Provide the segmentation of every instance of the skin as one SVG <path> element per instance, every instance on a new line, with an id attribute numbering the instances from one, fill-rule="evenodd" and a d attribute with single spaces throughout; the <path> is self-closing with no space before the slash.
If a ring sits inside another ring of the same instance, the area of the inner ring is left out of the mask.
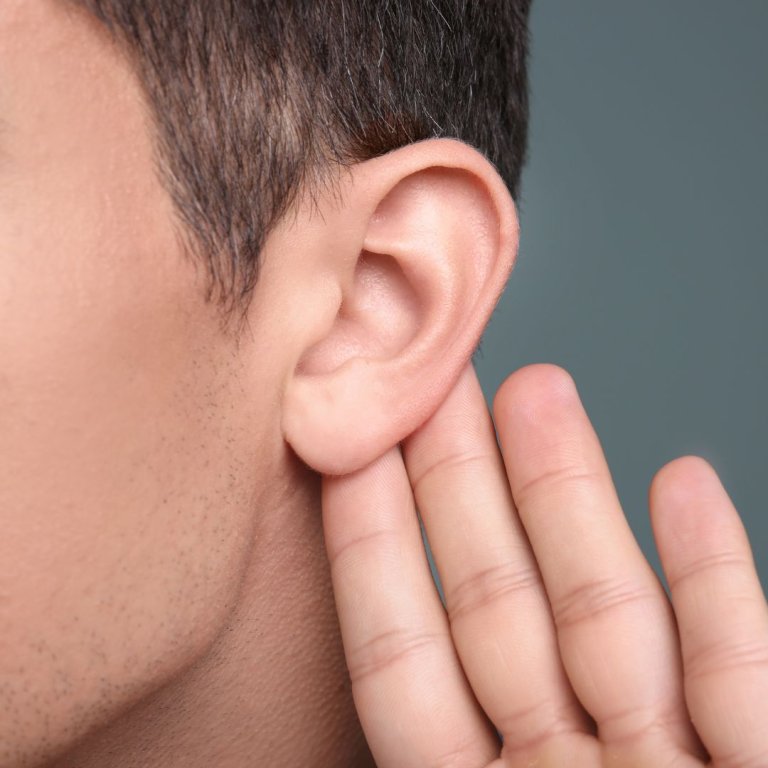
<path id="1" fill-rule="evenodd" d="M 437 413 L 402 445 L 358 473 L 324 482 L 324 521 L 335 590 L 356 705 L 378 767 L 443 766 L 626 768 L 758 767 L 768 765 L 768 731 L 764 703 L 768 687 L 768 611 L 742 523 L 714 470 L 702 457 L 683 456 L 667 464 L 654 477 L 649 493 L 651 521 L 660 557 L 671 591 L 671 601 L 639 548 L 621 510 L 603 453 L 569 374 L 555 365 L 537 364 L 513 372 L 497 393 L 493 409 L 499 444 L 475 374 L 469 367 Z M 432 585 L 415 510 L 418 505 L 445 592 L 446 611 Z M 368 504 L 376 515 L 359 516 L 361 504 Z M 502 746 L 491 723 L 502 733 Z"/>
<path id="2" fill-rule="evenodd" d="M 464 638 L 452 650 L 439 600 L 427 577 L 407 476 L 411 474 L 447 586 L 457 567 L 475 568 L 493 553 L 538 559 L 545 580 L 572 540 L 533 535 L 526 503 L 518 510 L 534 550 L 527 555 L 509 498 L 548 461 L 577 456 L 584 420 L 567 441 L 568 406 L 546 420 L 531 404 L 562 384 L 547 374 L 517 372 L 500 393 L 497 410 L 507 475 L 490 439 L 484 409 L 464 370 L 515 261 L 517 214 L 502 181 L 481 154 L 455 140 L 424 141 L 350 168 L 331 190 L 303 196 L 267 237 L 261 273 L 242 336 L 223 326 L 217 308 L 205 302 L 205 270 L 184 251 L 177 218 L 156 170 L 151 116 L 133 70 L 91 17 L 56 0 L 5 0 L 0 6 L 0 518 L 0 767 L 43 766 L 364 766 L 372 764 L 366 737 L 379 765 L 485 765 L 498 751 L 487 717 L 501 727 L 510 766 L 530 755 L 602 754 L 583 732 L 590 722 L 566 684 L 576 666 L 593 688 L 573 688 L 588 713 L 608 720 L 617 693 L 597 678 L 580 648 L 594 648 L 595 621 L 568 647 L 556 648 L 544 592 L 531 576 L 526 616 L 538 629 L 521 636 L 505 603 L 517 590 L 491 588 L 486 618 L 469 608 L 489 588 L 480 576 L 465 593 Z M 606 730 L 612 743 L 652 722 L 654 693 L 669 697 L 672 728 L 651 728 L 647 749 L 697 749 L 697 738 L 681 716 L 681 674 L 668 605 L 648 599 L 650 645 L 613 653 L 605 631 L 600 659 L 612 660 L 639 692 L 625 716 Z M 707 697 L 723 697 L 738 719 L 702 705 L 700 737 L 728 767 L 739 764 L 733 733 L 740 723 L 753 760 L 763 746 L 749 741 L 750 687 L 727 675 L 711 677 Z M 551 487 L 552 505 L 570 510 L 591 489 L 607 511 L 583 562 L 630 566 L 655 587 L 605 494 L 605 477 L 593 487 Z M 745 619 L 723 623 L 722 610 L 690 619 L 690 643 L 730 626 L 754 644 L 766 615 L 748 571 L 733 568 L 712 586 L 743 588 Z M 439 624 L 440 644 L 426 644 L 415 673 L 386 660 L 399 646 L 368 642 L 388 631 L 393 610 Z M 732 514 L 721 527 L 660 537 L 662 560 L 682 568 L 732 534 L 736 554 L 749 550 Z M 484 423 L 465 448 L 490 457 L 464 466 L 490 514 L 479 519 L 465 503 L 470 482 L 460 468 L 419 481 L 418 462 L 437 464 L 462 433 L 460 426 Z M 376 547 L 339 549 L 388 517 L 398 511 L 403 547 L 392 554 Z M 445 512 L 462 516 L 453 532 L 441 537 L 434 513 L 440 485 L 457 490 Z M 683 498 L 692 473 L 688 469 L 655 486 L 658 499 Z M 560 578 L 583 577 L 577 557 Z M 765 688 L 755 651 L 750 676 Z M 538 701 L 517 699 L 514 691 L 537 693 Z M 592 467 L 597 454 L 594 445 L 582 457 Z M 525 689 L 509 681 L 527 675 Z M 406 467 L 397 457 L 404 440 Z M 458 543 L 472 546 L 457 558 Z M 517 656 L 531 663 L 515 670 Z"/>
<path id="3" fill-rule="evenodd" d="M 17 1 L 0 3 L 0 358 L 0 766 L 40 765 L 86 738 L 60 765 L 195 765 L 242 765 L 243 755 L 273 755 L 274 764 L 331 764 L 337 754 L 350 761 L 366 753 L 346 681 L 316 506 L 317 480 L 289 454 L 281 437 L 277 394 L 288 363 L 267 351 L 283 327 L 257 309 L 250 318 L 259 335 L 240 344 L 222 332 L 215 309 L 203 302 L 202 272 L 181 251 L 171 204 L 155 173 L 148 122 L 137 79 L 88 17 L 63 11 L 62 3 Z"/>
<path id="4" fill-rule="evenodd" d="M 470 356 L 510 271 L 518 240 L 514 206 L 496 170 L 476 151 L 457 141 L 427 141 L 352 167 L 333 186 L 300 197 L 266 239 L 262 271 L 241 335 L 222 325 L 219 309 L 204 301 L 206 269 L 183 250 L 178 221 L 155 165 L 152 122 L 137 76 L 94 19 L 60 0 L 7 0 L 0 4 L 0 360 L 0 766 L 119 766 L 369 765 L 370 757 L 352 699 L 323 539 L 319 471 L 356 471 L 397 444 L 435 411 Z"/>

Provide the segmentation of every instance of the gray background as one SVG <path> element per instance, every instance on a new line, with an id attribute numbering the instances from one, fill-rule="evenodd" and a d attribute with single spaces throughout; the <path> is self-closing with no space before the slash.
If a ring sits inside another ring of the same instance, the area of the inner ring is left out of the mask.
<path id="1" fill-rule="evenodd" d="M 768 462 L 768 351 L 765 344 L 768 320 L 768 6 L 767 0 L 534 0 L 532 16 L 532 134 L 521 202 L 522 248 L 509 286 L 475 362 L 488 398 L 509 372 L 531 362 L 554 362 L 571 371 L 606 452 L 627 517 L 654 568 L 660 573 L 647 512 L 647 488 L 655 471 L 676 456 L 695 452 L 714 464 L 746 524 L 764 587 L 768 584 L 768 520 L 763 486 Z"/>

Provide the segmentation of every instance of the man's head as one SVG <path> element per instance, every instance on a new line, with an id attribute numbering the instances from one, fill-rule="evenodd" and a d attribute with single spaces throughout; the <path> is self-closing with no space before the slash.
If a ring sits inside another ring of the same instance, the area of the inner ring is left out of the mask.
<path id="1" fill-rule="evenodd" d="M 526 134 L 526 1 L 284 2 L 181 0 L 6 0 L 0 7 L 0 587 L 0 765 L 20 765 L 53 753 L 151 692 L 205 652 L 240 598 L 244 572 L 253 558 L 268 557 L 257 535 L 269 519 L 305 490 L 294 452 L 315 471 L 344 473 L 365 465 L 417 427 L 441 401 L 473 350 L 510 271 L 518 238 L 510 191 L 517 192 Z"/>

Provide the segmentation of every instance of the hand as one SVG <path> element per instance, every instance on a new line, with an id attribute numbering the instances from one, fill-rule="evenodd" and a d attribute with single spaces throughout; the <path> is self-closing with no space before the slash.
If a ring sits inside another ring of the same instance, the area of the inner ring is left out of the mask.
<path id="1" fill-rule="evenodd" d="M 620 507 L 605 458 L 569 374 L 553 365 L 530 365 L 514 373 L 501 388 L 493 404 L 501 451 L 474 372 L 469 367 L 436 415 L 403 445 L 354 475 L 323 479 L 323 518 L 337 606 L 356 707 L 378 768 L 478 768 L 636 766 L 643 768 L 691 768 L 709 763 L 720 768 L 766 768 L 768 761 L 768 612 L 741 520 L 712 468 L 702 459 L 687 456 L 668 463 L 654 478 L 649 495 L 654 536 L 672 595 L 671 603 L 633 536 Z M 416 506 L 423 521 L 445 593 L 446 611 L 434 586 L 422 544 Z"/>

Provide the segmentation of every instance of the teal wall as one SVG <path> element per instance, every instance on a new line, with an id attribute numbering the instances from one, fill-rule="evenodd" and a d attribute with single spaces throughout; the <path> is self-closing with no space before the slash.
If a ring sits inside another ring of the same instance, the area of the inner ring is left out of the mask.
<path id="1" fill-rule="evenodd" d="M 768 585 L 768 505 L 764 483 L 768 475 L 768 294 L 768 3 L 764 0 L 534 0 L 532 23 L 532 135 L 521 203 L 522 245 L 510 285 L 486 335 L 476 366 L 489 398 L 508 372 L 531 362 L 555 362 L 571 371 L 603 444 L 629 521 L 654 567 L 659 570 L 647 512 L 647 489 L 654 472 L 673 457 L 694 452 L 713 462 L 747 526 L 764 586 Z"/>

